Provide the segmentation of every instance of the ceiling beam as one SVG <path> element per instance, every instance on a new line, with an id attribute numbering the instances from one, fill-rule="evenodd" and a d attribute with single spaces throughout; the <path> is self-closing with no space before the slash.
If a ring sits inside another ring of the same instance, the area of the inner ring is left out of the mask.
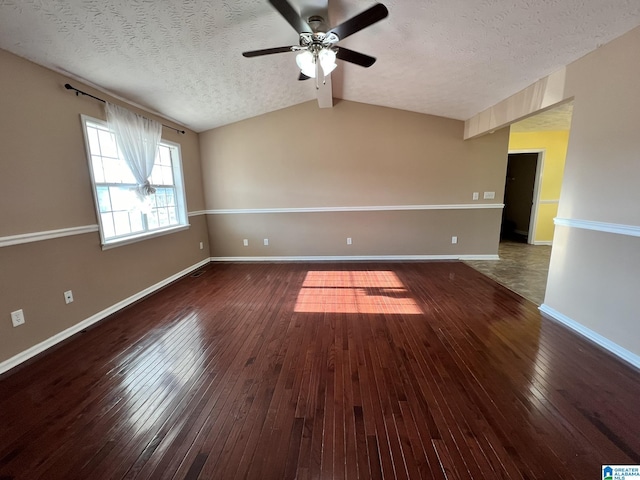
<path id="1" fill-rule="evenodd" d="M 329 77 L 325 77 L 324 82 L 320 81 L 319 80 L 318 85 L 317 94 L 318 104 L 320 108 L 333 108 L 333 103 L 332 90 L 331 75 L 327 76 Z M 322 69 L 318 69 L 320 70 L 320 76 L 322 76 Z"/>

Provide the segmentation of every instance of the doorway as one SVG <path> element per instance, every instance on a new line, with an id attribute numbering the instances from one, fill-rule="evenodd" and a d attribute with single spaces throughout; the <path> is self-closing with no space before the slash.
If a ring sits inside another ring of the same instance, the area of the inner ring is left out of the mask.
<path id="1" fill-rule="evenodd" d="M 535 236 L 540 178 L 542 170 L 543 156 L 543 151 L 538 150 L 534 151 L 509 151 L 505 183 L 504 207 L 501 228 L 501 239 L 531 244 L 535 243 Z"/>

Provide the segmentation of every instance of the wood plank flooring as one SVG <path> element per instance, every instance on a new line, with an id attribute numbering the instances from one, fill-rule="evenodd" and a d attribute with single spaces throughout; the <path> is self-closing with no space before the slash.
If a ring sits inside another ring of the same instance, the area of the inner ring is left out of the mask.
<path id="1" fill-rule="evenodd" d="M 490 479 L 600 479 L 601 464 L 640 464 L 640 373 L 562 327 L 539 316 L 536 306 L 458 261 L 429 263 L 211 264 L 197 278 L 189 276 L 82 333 L 0 379 L 0 479 Z"/>

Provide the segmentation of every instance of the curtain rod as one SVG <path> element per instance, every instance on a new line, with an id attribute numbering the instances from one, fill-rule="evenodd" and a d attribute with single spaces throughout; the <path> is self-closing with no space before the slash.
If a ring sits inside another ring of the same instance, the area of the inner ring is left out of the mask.
<path id="1" fill-rule="evenodd" d="M 67 83 L 67 84 L 64 85 L 67 90 L 74 90 L 77 96 L 81 94 L 92 98 L 101 102 L 106 103 L 106 101 L 105 100 L 85 92 L 78 89 L 74 87 Z M 183 134 L 187 133 L 183 130 L 177 129 L 177 128 L 162 124 L 162 126 L 169 129 L 174 130 L 179 133 Z"/>

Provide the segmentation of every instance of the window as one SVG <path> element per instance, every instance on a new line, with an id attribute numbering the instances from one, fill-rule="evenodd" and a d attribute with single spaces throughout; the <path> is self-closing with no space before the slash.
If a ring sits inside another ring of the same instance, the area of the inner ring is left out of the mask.
<path id="1" fill-rule="evenodd" d="M 148 197 L 148 202 L 143 209 L 135 193 L 136 182 L 131 172 L 120 155 L 114 133 L 110 131 L 106 123 L 86 116 L 82 116 L 88 157 L 103 248 L 131 242 L 188 227 L 181 168 L 180 149 L 178 144 L 162 141 L 159 146 L 149 182 L 157 191 Z"/>

